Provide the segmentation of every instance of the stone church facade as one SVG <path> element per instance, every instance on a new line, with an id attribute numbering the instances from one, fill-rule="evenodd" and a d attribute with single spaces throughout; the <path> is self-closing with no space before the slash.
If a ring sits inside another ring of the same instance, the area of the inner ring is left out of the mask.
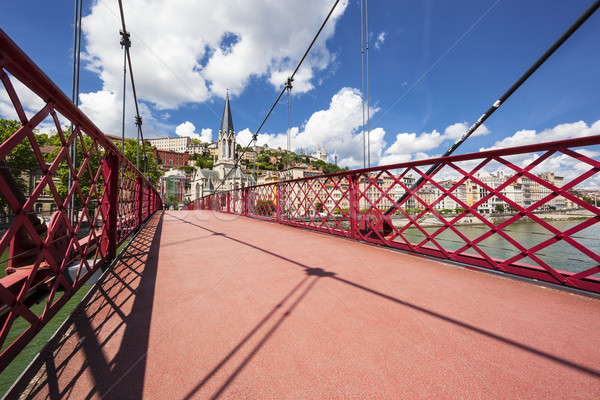
<path id="1" fill-rule="evenodd" d="M 236 139 L 232 119 L 229 98 L 227 93 L 226 101 L 217 143 L 218 147 L 217 152 L 217 160 L 212 170 L 204 169 L 197 169 L 192 177 L 191 188 L 192 201 L 215 192 L 225 191 L 254 185 L 255 181 L 253 176 L 249 174 L 244 174 L 239 166 L 236 162 Z"/>

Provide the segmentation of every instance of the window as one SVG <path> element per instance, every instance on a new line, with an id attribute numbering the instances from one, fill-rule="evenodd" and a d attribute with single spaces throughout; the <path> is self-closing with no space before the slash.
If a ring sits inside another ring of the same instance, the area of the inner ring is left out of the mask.
<path id="1" fill-rule="evenodd" d="M 35 205 L 35 209 L 36 213 L 42 213 L 43 209 L 43 205 L 40 203 L 36 203 Z"/>

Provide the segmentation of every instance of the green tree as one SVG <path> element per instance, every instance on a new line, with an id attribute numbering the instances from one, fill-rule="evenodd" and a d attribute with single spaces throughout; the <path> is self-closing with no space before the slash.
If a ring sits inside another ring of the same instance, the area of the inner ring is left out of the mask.
<path id="1" fill-rule="evenodd" d="M 597 199 L 595 198 L 590 197 L 586 196 L 583 196 L 582 199 L 583 200 L 588 203 L 592 205 L 598 204 L 597 203 Z"/>
<path id="2" fill-rule="evenodd" d="M 204 169 L 212 169 L 214 164 L 213 159 L 208 153 L 206 154 L 201 154 L 197 153 L 190 156 L 191 160 L 195 161 L 196 165 L 197 168 Z"/>
<path id="3" fill-rule="evenodd" d="M 209 159 L 203 158 L 199 158 L 197 159 L 196 160 L 196 166 L 201 169 L 212 169 L 213 167 L 213 161 Z"/>
<path id="4" fill-rule="evenodd" d="M 164 204 L 167 209 L 172 208 L 176 208 L 179 203 L 178 199 L 176 196 L 172 195 L 168 195 L 164 201 Z"/>
<path id="5" fill-rule="evenodd" d="M 269 152 L 265 151 L 256 158 L 256 162 L 259 163 L 259 167 L 260 169 L 260 165 L 264 163 L 264 164 L 268 164 L 270 161 L 270 154 L 266 154 Z"/>
<path id="6" fill-rule="evenodd" d="M 324 207 L 323 208 L 323 203 L 321 202 L 316 202 L 315 204 L 315 208 L 317 212 L 322 212 L 322 211 Z"/>
<path id="7" fill-rule="evenodd" d="M 301 163 L 303 161 L 301 157 L 297 154 L 293 152 L 290 155 L 290 160 L 295 163 Z"/>
<path id="8" fill-rule="evenodd" d="M 258 199 L 256 202 L 256 211 L 258 215 L 271 216 L 273 213 L 275 209 L 275 204 L 273 200 L 266 200 Z"/>
<path id="9" fill-rule="evenodd" d="M 32 149 L 30 141 L 26 138 L 13 148 L 7 156 L 0 162 L 6 165 L 0 165 L 0 168 L 6 168 L 11 174 L 17 183 L 22 192 L 27 196 L 29 191 L 27 177 L 41 170 L 39 163 Z M 17 121 L 4 119 L 0 119 L 0 143 L 4 142 L 9 138 L 21 127 L 21 123 Z M 0 195 L 0 209 L 5 210 L 7 206 L 7 201 Z M 45 137 L 40 140 L 45 140 Z"/>
<path id="10" fill-rule="evenodd" d="M 323 169 L 323 173 L 327 174 L 330 173 L 334 173 L 344 171 L 349 169 L 346 168 L 341 168 L 338 166 L 334 164 L 328 163 L 324 161 L 320 160 L 314 160 L 309 163 L 315 168 L 321 168 Z"/>
<path id="11" fill-rule="evenodd" d="M 95 177 L 104 155 L 104 150 L 100 147 L 93 147 L 93 140 L 86 135 L 82 135 L 85 148 L 85 152 L 89 154 L 89 168 L 84 168 L 78 180 L 82 198 L 77 191 L 74 195 L 76 209 L 80 208 L 89 195 L 92 187 L 92 181 Z M 57 181 L 56 186 L 57 191 L 61 200 L 65 200 L 69 190 L 69 165 L 66 156 L 60 162 L 54 176 Z M 47 144 L 53 146 L 53 150 L 45 156 L 46 163 L 50 164 L 55 161 L 62 149 L 61 137 L 56 134 L 47 138 Z M 75 169 L 76 174 L 80 172 L 84 157 L 84 149 L 79 138 L 77 141 L 77 155 Z M 97 194 L 102 193 L 103 181 L 103 176 L 100 174 L 96 187 Z M 69 138 L 70 133 L 69 129 L 64 131 L 65 140 Z M 102 199 L 97 198 L 98 202 Z"/>
<path id="12" fill-rule="evenodd" d="M 505 209 L 504 206 L 505 205 L 499 204 L 498 203 L 495 207 L 495 211 L 498 213 L 503 213 Z"/>
<path id="13" fill-rule="evenodd" d="M 150 182 L 151 184 L 156 185 L 159 179 L 164 173 L 159 168 L 159 163 L 153 151 L 152 146 L 145 144 L 146 166 L 144 162 L 144 151 L 140 143 L 139 154 L 139 170 L 143 173 L 145 172 L 146 177 Z M 135 139 L 126 139 L 125 144 L 125 156 L 134 166 L 137 162 L 137 145 Z"/>

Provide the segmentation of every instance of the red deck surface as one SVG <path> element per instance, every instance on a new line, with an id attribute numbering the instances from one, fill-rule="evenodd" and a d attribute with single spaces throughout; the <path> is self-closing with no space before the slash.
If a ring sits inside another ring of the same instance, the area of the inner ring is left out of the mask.
<path id="1" fill-rule="evenodd" d="M 239 217 L 196 211 L 170 212 L 154 217 L 66 334 L 28 388 L 29 398 L 183 399 L 198 398 L 420 398 L 501 399 L 600 398 L 600 300 L 449 265 L 317 233 Z"/>

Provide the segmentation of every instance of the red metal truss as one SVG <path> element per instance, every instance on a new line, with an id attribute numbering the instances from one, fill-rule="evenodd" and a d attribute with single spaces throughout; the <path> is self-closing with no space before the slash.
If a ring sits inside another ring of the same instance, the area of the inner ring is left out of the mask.
<path id="1" fill-rule="evenodd" d="M 588 154 L 598 154 L 600 135 L 588 137 L 418 161 L 279 182 L 216 193 L 188 204 L 187 209 L 207 209 L 248 216 L 350 238 L 403 250 L 594 292 L 600 293 L 600 247 L 588 244 L 599 239 L 585 230 L 599 227 L 600 210 L 577 193 L 586 183 L 599 178 L 600 162 Z M 543 178 L 547 162 L 566 159 L 577 173 L 558 183 Z M 528 222 L 536 231 L 530 234 L 536 239 L 526 244 L 517 234 L 519 223 Z M 551 223 L 552 213 L 563 215 L 574 214 L 566 226 Z M 515 187 L 522 187 L 526 183 L 537 189 L 527 192 L 534 197 L 526 201 L 518 196 L 525 196 L 522 188 L 517 196 Z M 569 255 L 553 250 L 553 246 L 563 246 L 569 250 Z M 470 186 L 478 194 L 467 198 L 464 191 Z M 428 177 L 425 172 L 431 165 L 439 165 Z M 454 204 L 454 210 L 444 209 L 444 204 Z M 425 178 L 416 188 L 412 185 L 421 177 Z M 224 197 L 228 199 L 230 206 L 222 207 Z M 505 208 L 511 211 L 504 213 L 497 211 Z M 467 232 L 465 226 L 473 227 Z"/>
<path id="2" fill-rule="evenodd" d="M 6 91 L 21 126 L 0 143 L 0 211 L 2 218 L 0 229 L 0 251 L 2 272 L 6 269 L 7 275 L 0 277 L 0 372 L 4 369 L 10 362 L 86 281 L 91 275 L 116 256 L 117 247 L 142 225 L 155 211 L 162 208 L 162 203 L 155 189 L 106 137 L 39 69 L 0 29 L 0 90 Z M 38 143 L 37 130 L 42 128 L 54 131 L 57 139 L 51 152 Z M 23 90 L 38 97 L 41 104 L 40 109 L 31 112 L 31 106 L 23 103 Z M 52 211 L 42 219 L 41 211 L 42 201 L 52 205 Z M 27 167 L 20 166 L 17 159 L 25 151 L 29 155 Z M 20 330 L 12 329 L 16 320 L 24 320 L 27 328 Z M 65 187 L 61 180 L 68 171 L 72 177 L 71 184 Z M 76 162 L 71 158 L 70 147 L 77 145 L 78 156 Z M 40 302 L 44 305 L 40 310 L 39 304 L 33 312 L 31 306 Z M 63 127 L 72 123 L 72 131 Z"/>

